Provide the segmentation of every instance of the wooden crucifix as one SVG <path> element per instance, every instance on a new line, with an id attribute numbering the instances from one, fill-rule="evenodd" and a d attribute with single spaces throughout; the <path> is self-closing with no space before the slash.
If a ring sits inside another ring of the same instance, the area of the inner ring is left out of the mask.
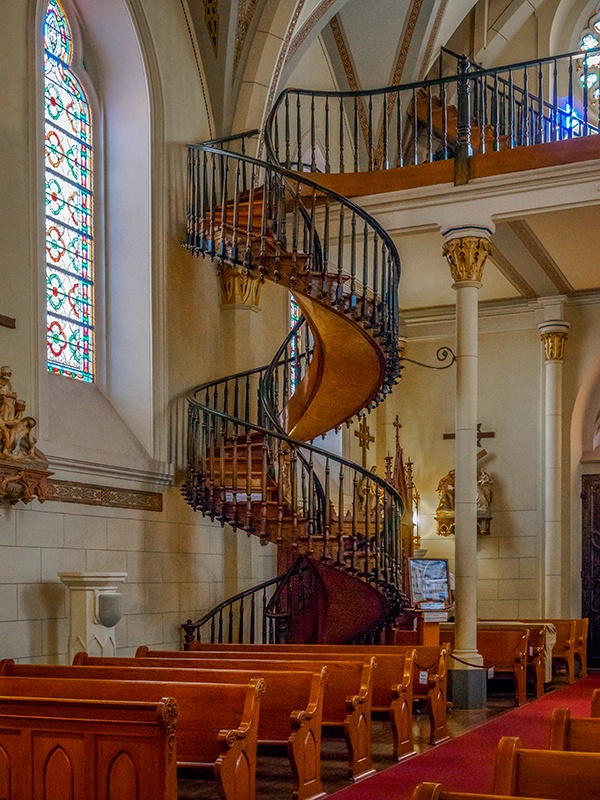
<path id="1" fill-rule="evenodd" d="M 374 442 L 375 438 L 370 433 L 366 418 L 363 417 L 359 426 L 359 430 L 354 432 L 354 435 L 360 440 L 360 447 L 362 450 L 362 464 L 363 468 L 367 469 L 367 451 L 369 448 L 370 442 Z"/>
<path id="2" fill-rule="evenodd" d="M 481 440 L 484 438 L 495 438 L 495 432 L 489 431 L 485 432 L 481 431 L 481 422 L 477 426 L 477 448 L 481 447 Z M 450 439 L 455 439 L 455 433 L 443 433 L 443 440 Z"/>

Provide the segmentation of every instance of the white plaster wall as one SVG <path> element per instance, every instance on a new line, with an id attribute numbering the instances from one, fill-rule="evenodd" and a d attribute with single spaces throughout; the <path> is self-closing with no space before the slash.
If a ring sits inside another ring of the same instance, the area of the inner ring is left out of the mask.
<path id="1" fill-rule="evenodd" d="M 0 511 L 0 658 L 14 658 L 21 661 L 66 663 L 70 625 L 68 590 L 58 579 L 57 573 L 65 571 L 124 571 L 129 575 L 120 589 L 124 596 L 124 616 L 115 629 L 119 655 L 132 655 L 139 644 L 179 648 L 181 644 L 180 624 L 190 618 L 197 619 L 225 597 L 271 577 L 275 567 L 274 546 L 261 547 L 257 538 L 221 529 L 186 507 L 175 488 L 165 494 L 163 513 L 109 509 L 51 502 Z M 237 571 L 236 560 L 226 545 L 236 538 L 240 547 L 241 580 L 230 575 Z"/>
<path id="2" fill-rule="evenodd" d="M 39 446 L 51 456 L 51 468 L 58 479 L 163 492 L 163 513 L 48 502 L 0 509 L 0 655 L 27 661 L 65 661 L 68 642 L 68 590 L 58 581 L 58 571 L 126 571 L 125 615 L 117 627 L 118 650 L 127 655 L 140 643 L 179 647 L 179 625 L 188 618 L 196 619 L 227 596 L 276 574 L 274 549 L 193 513 L 179 494 L 180 473 L 174 482 L 165 455 L 170 406 L 185 389 L 219 375 L 232 345 L 230 324 L 221 316 L 215 267 L 187 255 L 181 246 L 185 231 L 186 144 L 207 137 L 209 106 L 187 32 L 181 4 L 170 0 L 109 0 L 122 6 L 118 44 L 136 37 L 133 74 L 123 69 L 120 86 L 113 86 L 117 106 L 126 102 L 128 77 L 141 93 L 106 136 L 109 191 L 119 170 L 129 186 L 119 205 L 110 206 L 110 193 L 99 188 L 99 203 L 106 202 L 108 226 L 105 251 L 112 276 L 101 284 L 115 293 L 102 314 L 113 337 L 98 386 L 83 386 L 45 373 L 42 259 L 40 169 L 36 76 L 35 24 L 38 2 L 21 0 L 10 4 L 0 36 L 2 63 L 7 71 L 2 97 L 5 109 L 0 130 L 0 236 L 4 244 L 0 256 L 0 312 L 17 318 L 16 330 L 0 327 L 0 363 L 13 366 L 13 384 L 30 412 L 40 420 Z M 259 363 L 269 360 L 284 325 L 284 294 L 280 290 L 273 305 L 243 330 L 245 354 Z M 120 65 L 97 57 L 107 6 L 81 1 L 82 25 L 91 46 L 89 66 L 102 85 Z M 182 450 L 183 428 L 175 428 L 169 452 Z M 87 12 L 97 17 L 86 30 Z M 127 147 L 136 157 L 127 162 Z"/>
<path id="3" fill-rule="evenodd" d="M 495 438 L 482 440 L 482 446 L 489 454 L 479 462 L 493 477 L 493 517 L 490 536 L 478 538 L 478 614 L 482 617 L 519 617 L 534 616 L 540 613 L 542 511 L 540 489 L 541 405 L 541 347 L 534 314 L 527 310 L 524 314 L 481 319 L 479 345 L 479 418 L 483 431 L 494 431 Z M 453 440 L 443 440 L 443 434 L 454 432 L 455 394 L 455 369 L 433 371 L 407 363 L 401 381 L 378 415 L 378 437 L 385 436 L 385 449 L 378 441 L 378 464 L 383 460 L 384 451 L 393 452 L 394 432 L 392 423 L 397 413 L 403 426 L 399 434 L 405 458 L 413 461 L 415 482 L 421 496 L 421 524 L 422 546 L 430 557 L 448 558 L 453 569 L 454 539 L 437 536 L 434 516 L 438 501 L 437 482 L 455 465 Z M 436 349 L 443 345 L 454 346 L 454 323 L 447 322 L 439 324 L 440 332 L 420 339 L 417 327 L 409 327 L 408 357 L 428 363 L 434 363 Z"/>

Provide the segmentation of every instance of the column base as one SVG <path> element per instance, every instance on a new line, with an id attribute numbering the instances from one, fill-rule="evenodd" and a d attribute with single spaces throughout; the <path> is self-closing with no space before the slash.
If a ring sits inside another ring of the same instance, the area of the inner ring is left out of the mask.
<path id="1" fill-rule="evenodd" d="M 448 698 L 456 709 L 468 709 L 485 708 L 487 701 L 487 675 L 485 669 L 450 669 L 448 673 Z"/>

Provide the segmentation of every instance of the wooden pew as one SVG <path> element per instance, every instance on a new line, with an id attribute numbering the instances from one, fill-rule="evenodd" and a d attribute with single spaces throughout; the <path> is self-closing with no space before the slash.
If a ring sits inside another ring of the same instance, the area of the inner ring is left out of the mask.
<path id="1" fill-rule="evenodd" d="M 483 659 L 484 666 L 488 669 L 494 667 L 494 675 L 498 673 L 511 673 L 514 679 L 515 695 L 515 705 L 522 705 L 526 700 L 526 671 L 528 647 L 528 629 L 521 626 L 517 627 L 504 626 L 495 628 L 481 628 L 477 626 L 477 649 Z M 448 642 L 454 650 L 454 630 L 441 625 L 440 636 L 441 641 Z"/>
<path id="2" fill-rule="evenodd" d="M 534 697 L 542 697 L 545 692 L 545 683 L 551 679 L 551 662 L 546 660 L 551 658 L 547 645 L 547 633 L 548 623 L 532 622 L 527 623 L 519 620 L 478 620 L 477 625 L 477 630 L 509 627 L 512 625 L 516 627 L 520 626 L 529 631 L 527 661 L 526 669 L 528 674 L 532 674 L 534 683 Z"/>
<path id="3" fill-rule="evenodd" d="M 544 797 L 553 800 L 597 800 L 600 796 L 600 753 L 536 749 L 525 749 L 519 737 L 503 737 L 499 743 L 496 757 L 493 790 L 496 794 L 520 797 Z"/>
<path id="4" fill-rule="evenodd" d="M 266 689 L 263 679 L 254 679 L 247 685 L 217 684 L 165 681 L 124 681 L 68 678 L 0 676 L 0 696 L 77 699 L 155 701 L 165 696 L 173 697 L 177 700 L 179 711 L 177 730 L 177 768 L 193 770 L 194 774 L 215 780 L 224 800 L 255 800 L 257 730 L 261 696 Z"/>
<path id="5" fill-rule="evenodd" d="M 320 764 L 321 744 L 321 726 L 327 667 L 319 667 L 311 672 L 262 670 L 260 676 L 265 680 L 266 692 L 262 698 L 257 735 L 259 745 L 285 747 L 285 752 L 290 761 L 292 777 L 292 797 L 296 800 L 313 800 L 323 795 Z M 184 666 L 180 668 L 164 667 L 164 660 L 155 668 L 147 665 L 147 659 L 124 659 L 102 658 L 103 665 L 84 665 L 66 666 L 27 664 L 16 664 L 11 660 L 0 661 L 0 675 L 33 678 L 139 681 L 162 681 L 216 683 L 240 683 L 246 685 L 257 675 L 256 670 L 197 669 Z"/>
<path id="6" fill-rule="evenodd" d="M 406 658 L 414 651 L 412 678 L 412 700 L 425 702 L 430 724 L 429 744 L 437 744 L 448 738 L 447 723 L 447 676 L 449 648 L 426 648 L 410 645 L 295 645 L 221 644 L 193 642 L 188 651 L 172 651 L 154 650 L 142 645 L 136 650 L 136 657 L 168 657 L 185 659 L 194 658 L 196 653 L 208 654 L 229 651 L 233 653 L 283 651 L 287 653 L 302 652 L 345 654 L 371 654 L 378 658 L 378 665 L 374 677 L 374 708 L 384 710 L 386 694 L 391 693 L 393 700 L 389 708 L 394 740 L 393 757 L 400 759 L 413 753 L 411 700 L 409 694 L 410 679 L 406 665 L 401 685 L 395 683 L 400 666 L 394 667 L 391 657 L 400 655 Z M 389 667 L 380 659 L 382 655 L 389 661 Z M 429 674 L 425 683 L 422 674 L 425 670 Z M 390 686 L 390 678 L 394 681 Z"/>
<path id="7" fill-rule="evenodd" d="M 177 704 L 172 698 L 164 697 L 155 702 L 115 702 L 104 700 L 81 700 L 12 696 L 0 696 L 0 786 L 3 790 L 2 796 L 14 800 L 37 800 L 48 797 L 68 797 L 64 787 L 68 785 L 73 800 L 86 800 L 93 797 L 115 800 L 122 797 L 131 800 L 177 800 L 176 744 Z"/>
<path id="8" fill-rule="evenodd" d="M 392 756 L 396 761 L 414 755 L 412 720 L 412 697 L 414 672 L 413 668 L 414 648 L 399 651 L 385 646 L 356 645 L 344 646 L 322 645 L 222 645 L 201 646 L 187 651 L 171 651 L 153 650 L 143 645 L 136 650 L 136 658 L 157 658 L 172 657 L 176 658 L 185 653 L 192 654 L 183 658 L 196 657 L 193 653 L 212 652 L 230 652 L 236 656 L 245 652 L 283 654 L 301 654 L 301 658 L 311 658 L 318 661 L 325 655 L 335 658 L 353 659 L 358 655 L 374 655 L 378 661 L 373 676 L 372 699 L 372 712 L 387 715 L 390 720 L 393 742 Z"/>
<path id="9" fill-rule="evenodd" d="M 304 659 L 298 654 L 282 654 L 278 657 L 272 653 L 244 653 L 243 659 L 231 653 L 215 651 L 211 653 L 196 653 L 197 658 L 179 659 L 163 659 L 165 666 L 176 667 L 183 664 L 202 669 L 218 668 L 228 670 L 254 670 L 256 675 L 270 669 L 289 669 L 293 671 L 313 671 L 317 664 L 328 667 L 329 676 L 324 701 L 322 726 L 333 731 L 342 728 L 348 752 L 348 775 L 351 780 L 359 780 L 373 773 L 371 749 L 371 714 L 373 675 L 376 663 L 375 656 L 357 654 L 355 658 L 343 660 L 326 653 L 317 659 Z M 96 665 L 118 664 L 119 658 L 105 659 L 76 654 L 74 663 Z M 128 665 L 128 658 L 122 665 Z"/>
<path id="10" fill-rule="evenodd" d="M 600 720 L 597 716 L 585 717 L 572 717 L 569 708 L 556 708 L 552 711 L 549 749 L 600 753 Z"/>
<path id="11" fill-rule="evenodd" d="M 575 669 L 575 657 L 578 639 L 577 632 L 579 620 L 573 619 L 531 619 L 521 620 L 522 622 L 529 623 L 542 622 L 551 623 L 556 628 L 556 641 L 552 651 L 552 660 L 553 666 L 560 666 L 565 665 L 568 683 L 572 683 L 576 680 Z M 587 656 L 586 658 L 586 670 L 587 668 Z"/>
<path id="12" fill-rule="evenodd" d="M 445 790 L 442 784 L 430 782 L 422 782 L 414 790 L 410 800 L 514 800 L 514 796 L 483 793 L 460 792 Z M 541 798 L 537 797 L 530 800 L 552 800 L 549 798 Z"/>

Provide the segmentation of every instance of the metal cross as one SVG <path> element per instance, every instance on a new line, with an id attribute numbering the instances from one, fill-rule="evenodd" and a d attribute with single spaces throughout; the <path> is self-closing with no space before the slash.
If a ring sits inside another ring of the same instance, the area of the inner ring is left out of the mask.
<path id="1" fill-rule="evenodd" d="M 367 466 L 366 455 L 369 448 L 369 443 L 375 441 L 375 438 L 370 433 L 366 418 L 363 417 L 359 426 L 359 430 L 354 432 L 354 435 L 359 438 L 360 443 L 360 447 L 362 450 L 362 465 L 366 470 Z"/>

